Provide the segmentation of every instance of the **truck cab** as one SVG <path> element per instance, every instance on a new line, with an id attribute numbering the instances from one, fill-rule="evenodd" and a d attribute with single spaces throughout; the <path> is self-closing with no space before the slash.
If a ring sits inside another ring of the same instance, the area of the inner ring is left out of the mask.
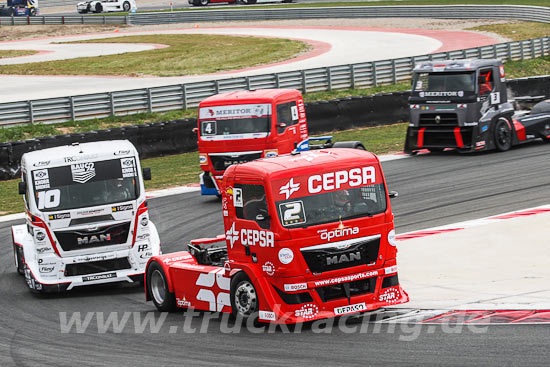
<path id="1" fill-rule="evenodd" d="M 220 94 L 207 98 L 200 103 L 198 121 L 198 141 L 200 165 L 203 172 L 200 177 L 202 195 L 220 195 L 219 188 L 224 171 L 232 164 L 241 163 L 265 157 L 272 157 L 282 154 L 286 154 L 297 148 L 299 143 L 307 139 L 308 135 L 305 109 L 303 99 L 299 91 L 287 89 L 266 89 L 268 90 L 240 91 Z"/>
<path id="2" fill-rule="evenodd" d="M 295 323 L 371 310 L 408 301 L 408 296 L 398 283 L 395 233 L 390 200 L 396 193 L 389 193 L 379 160 L 374 154 L 359 149 L 321 149 L 254 161 L 228 167 L 221 183 L 225 234 L 217 237 L 192 240 L 187 251 L 153 257 L 148 264 L 146 280 L 147 299 L 153 300 L 158 310 L 167 311 L 179 307 L 231 313 L 242 318 L 256 317 L 263 322 Z"/>
<path id="3" fill-rule="evenodd" d="M 150 171 L 146 168 L 142 174 L 138 154 L 134 146 L 128 141 L 104 141 L 51 148 L 25 153 L 21 161 L 21 179 L 19 190 L 25 203 L 26 224 L 12 226 L 12 231 L 15 265 L 19 273 L 23 274 L 30 289 L 35 292 L 65 291 L 78 286 L 118 281 L 142 282 L 145 266 L 150 257 L 160 253 L 160 243 L 156 227 L 149 219 L 143 179 L 150 179 Z"/>
<path id="4" fill-rule="evenodd" d="M 499 144 L 501 139 L 506 137 L 501 134 L 509 132 L 508 138 L 513 139 L 512 116 L 514 112 L 512 104 L 508 102 L 504 69 L 501 60 L 491 59 L 466 60 L 448 60 L 424 62 L 417 64 L 414 70 L 411 95 L 409 99 L 410 109 L 410 121 L 405 144 L 405 152 L 413 154 L 422 149 L 433 151 L 440 151 L 446 148 L 455 148 L 462 152 L 469 152 L 490 149 L 506 150 L 509 144 Z"/>

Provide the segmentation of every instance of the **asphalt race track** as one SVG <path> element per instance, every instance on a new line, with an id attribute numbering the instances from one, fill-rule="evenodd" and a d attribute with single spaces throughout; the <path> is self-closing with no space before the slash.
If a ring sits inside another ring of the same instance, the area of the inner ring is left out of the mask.
<path id="1" fill-rule="evenodd" d="M 9 227 L 16 222 L 0 223 L 1 242 L 0 259 L 2 275 L 0 281 L 0 306 L 3 311 L 0 333 L 0 366 L 54 365 L 59 366 L 194 366 L 198 365 L 281 366 L 319 365 L 334 366 L 375 365 L 548 365 L 550 328 L 543 325 L 499 325 L 473 329 L 436 325 L 369 324 L 366 319 L 359 317 L 350 318 L 343 324 L 348 329 L 334 327 L 330 333 L 320 333 L 326 325 L 306 324 L 297 329 L 264 331 L 258 334 L 244 328 L 238 333 L 227 333 L 225 319 L 204 313 L 191 319 L 183 312 L 166 315 L 155 313 L 153 303 L 145 303 L 142 289 L 133 285 L 108 285 L 78 289 L 59 296 L 36 297 L 29 292 L 22 277 L 15 272 Z M 410 231 L 547 204 L 550 196 L 549 154 L 550 144 L 534 143 L 513 149 L 507 153 L 421 155 L 408 159 L 389 161 L 383 164 L 390 189 L 400 193 L 392 202 L 398 234 Z M 198 192 L 149 200 L 149 206 L 152 219 L 159 228 L 164 253 L 183 249 L 187 240 L 223 233 L 222 220 L 218 200 L 200 197 Z M 63 333 L 60 324 L 64 311 L 68 320 L 77 310 L 82 316 L 91 315 L 91 321 L 85 333 L 77 333 L 75 327 Z M 129 317 L 127 324 L 119 330 L 114 327 L 100 328 L 100 318 Z M 147 317 L 154 317 L 161 325 L 158 330 L 136 326 L 136 318 L 142 322 Z M 203 333 L 200 324 L 209 319 Z"/>

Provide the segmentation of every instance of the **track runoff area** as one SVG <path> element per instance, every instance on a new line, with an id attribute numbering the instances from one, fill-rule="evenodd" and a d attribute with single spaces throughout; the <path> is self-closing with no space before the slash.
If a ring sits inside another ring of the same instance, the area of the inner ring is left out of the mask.
<path id="1" fill-rule="evenodd" d="M 546 280 L 550 278 L 550 256 L 543 250 L 547 245 L 547 238 L 536 229 L 545 228 L 550 221 L 550 204 L 501 214 L 397 235 L 401 283 L 411 299 L 409 303 L 376 311 L 370 315 L 371 323 L 391 324 L 460 325 L 477 326 L 515 324 L 550 324 L 550 291 L 546 290 Z M 172 188 L 148 191 L 147 198 L 152 199 L 201 191 L 198 183 Z M 536 257 L 518 257 L 517 243 L 529 243 L 531 247 L 541 249 Z M 379 156 L 382 162 L 410 158 L 403 154 Z M 24 218 L 24 213 L 0 217 L 0 223 Z M 425 260 L 428 253 L 431 261 Z"/>

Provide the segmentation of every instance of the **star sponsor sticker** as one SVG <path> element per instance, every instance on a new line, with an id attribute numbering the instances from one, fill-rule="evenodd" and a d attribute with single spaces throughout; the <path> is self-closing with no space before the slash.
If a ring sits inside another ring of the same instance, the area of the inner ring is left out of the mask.
<path id="1" fill-rule="evenodd" d="M 298 191 L 300 187 L 299 183 L 294 184 L 293 178 L 291 178 L 289 182 L 286 184 L 280 187 L 280 195 L 285 194 L 285 198 L 288 199 L 294 192 Z"/>
<path id="2" fill-rule="evenodd" d="M 235 241 L 238 239 L 239 235 L 239 231 L 237 230 L 235 230 L 235 223 L 233 223 L 231 228 L 230 229 L 226 231 L 226 238 L 229 242 L 230 240 L 230 247 L 233 248 Z"/>

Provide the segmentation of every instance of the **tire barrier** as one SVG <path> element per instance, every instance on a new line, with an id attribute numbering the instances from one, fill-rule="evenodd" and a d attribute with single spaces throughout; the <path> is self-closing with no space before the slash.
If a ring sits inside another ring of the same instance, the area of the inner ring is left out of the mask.
<path id="1" fill-rule="evenodd" d="M 0 144 L 0 180 L 12 179 L 20 176 L 20 158 L 25 152 L 52 147 L 71 144 L 75 142 L 88 142 L 104 140 L 126 139 L 131 141 L 136 147 L 142 159 L 194 151 L 197 149 L 196 136 L 192 131 L 196 124 L 196 119 L 182 119 L 171 121 L 138 125 L 88 132 L 46 137 Z M 326 101 L 306 103 L 306 113 L 308 117 L 308 126 L 310 134 L 317 134 L 337 130 L 343 130 L 360 127 L 370 127 L 408 121 L 409 113 L 408 101 L 409 91 L 358 97 L 350 97 Z M 550 76 L 529 77 L 507 81 L 508 92 L 511 96 L 534 95 L 544 95 L 550 98 Z"/>

